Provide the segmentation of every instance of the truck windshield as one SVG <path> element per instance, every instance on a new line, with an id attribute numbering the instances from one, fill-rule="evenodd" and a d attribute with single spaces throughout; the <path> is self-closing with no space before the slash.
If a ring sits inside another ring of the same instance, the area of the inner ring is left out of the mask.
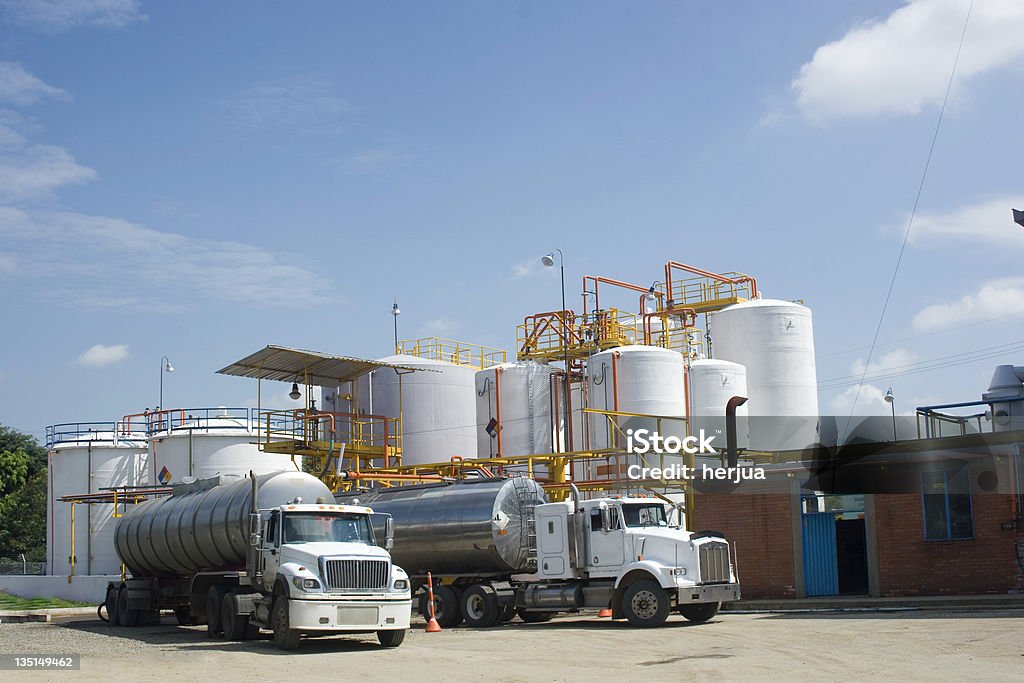
<path id="1" fill-rule="evenodd" d="M 298 512 L 285 515 L 283 529 L 283 543 L 292 544 L 311 542 L 347 542 L 373 544 L 373 536 L 368 517 L 364 515 L 347 513 L 329 513 Z"/>
<path id="2" fill-rule="evenodd" d="M 663 527 L 667 527 L 668 523 L 663 505 L 654 503 L 640 504 L 627 504 L 622 505 L 623 514 L 626 526 L 631 527 L 647 527 L 652 526 Z"/>

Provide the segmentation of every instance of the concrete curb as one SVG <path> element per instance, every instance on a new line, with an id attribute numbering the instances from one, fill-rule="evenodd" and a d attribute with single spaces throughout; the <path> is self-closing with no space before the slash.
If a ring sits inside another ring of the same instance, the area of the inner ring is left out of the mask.
<path id="1" fill-rule="evenodd" d="M 60 608 L 52 608 L 25 610 L 8 610 L 0 611 L 0 623 L 6 624 L 15 623 L 50 622 L 53 617 L 95 616 L 97 610 L 96 606 L 86 607 Z"/>
<path id="2" fill-rule="evenodd" d="M 819 598 L 802 598 L 771 600 L 745 600 L 723 604 L 721 611 L 735 613 L 772 613 L 777 612 L 796 613 L 821 612 L 890 611 L 935 610 L 960 611 L 971 610 L 999 610 L 1024 609 L 1024 595 L 1018 594 L 1001 595 L 949 596 L 928 596 L 895 598 L 841 597 Z"/>

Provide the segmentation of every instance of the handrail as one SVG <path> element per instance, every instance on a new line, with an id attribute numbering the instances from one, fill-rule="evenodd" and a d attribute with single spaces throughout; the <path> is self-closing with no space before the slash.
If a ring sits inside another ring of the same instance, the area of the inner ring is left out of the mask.
<path id="1" fill-rule="evenodd" d="M 672 273 L 673 269 L 680 270 L 728 284 L 738 285 L 746 282 L 750 284 L 751 288 L 751 298 L 755 299 L 760 297 L 758 289 L 756 278 L 748 275 L 739 274 L 739 277 L 729 277 L 675 261 L 669 260 L 665 265 L 665 283 L 669 298 L 670 300 L 673 296 Z"/>

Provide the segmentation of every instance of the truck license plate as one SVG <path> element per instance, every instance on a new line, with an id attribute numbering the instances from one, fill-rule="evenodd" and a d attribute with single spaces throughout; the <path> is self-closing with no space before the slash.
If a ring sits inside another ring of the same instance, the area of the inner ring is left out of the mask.
<path id="1" fill-rule="evenodd" d="M 376 625 L 379 621 L 379 608 L 375 606 L 344 606 L 338 608 L 338 612 L 337 621 L 339 625 Z"/>

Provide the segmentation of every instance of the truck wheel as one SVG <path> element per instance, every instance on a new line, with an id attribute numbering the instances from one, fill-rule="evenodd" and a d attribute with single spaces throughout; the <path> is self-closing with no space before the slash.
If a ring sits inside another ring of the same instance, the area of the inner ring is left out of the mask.
<path id="1" fill-rule="evenodd" d="M 122 586 L 118 591 L 117 600 L 117 620 L 120 625 L 131 627 L 136 626 L 139 620 L 139 612 L 128 607 L 127 595 L 128 591 L 126 586 Z"/>
<path id="2" fill-rule="evenodd" d="M 463 620 L 459 603 L 459 595 L 453 587 L 446 585 L 438 585 L 434 590 L 434 607 L 435 617 L 439 625 L 443 628 L 448 628 L 456 626 Z M 429 601 L 426 593 L 422 593 L 420 605 L 424 620 L 428 622 L 430 618 L 429 607 Z"/>
<path id="3" fill-rule="evenodd" d="M 114 586 L 109 586 L 105 598 L 105 606 L 108 619 L 108 623 L 112 626 L 116 626 L 120 623 L 118 615 L 118 589 Z"/>
<path id="4" fill-rule="evenodd" d="M 478 628 L 486 628 L 496 624 L 499 617 L 499 609 L 495 591 L 491 587 L 480 584 L 474 584 L 465 590 L 460 601 L 461 605 L 462 615 L 467 625 Z"/>
<path id="5" fill-rule="evenodd" d="M 275 644 L 278 648 L 288 651 L 298 649 L 300 642 L 300 632 L 289 627 L 289 607 L 287 597 L 282 595 L 275 600 L 271 615 L 271 624 Z"/>
<path id="6" fill-rule="evenodd" d="M 391 648 L 398 647 L 404 640 L 406 633 L 405 629 L 399 630 L 381 630 L 377 631 L 377 636 L 380 644 L 385 648 Z"/>
<path id="7" fill-rule="evenodd" d="M 628 620 L 633 626 L 642 627 L 655 627 L 663 625 L 669 615 L 669 598 L 665 590 L 655 582 L 650 580 L 641 580 L 633 583 L 624 590 L 622 601 L 622 610 Z"/>
<path id="8" fill-rule="evenodd" d="M 685 618 L 689 621 L 697 623 L 702 623 L 706 622 L 718 614 L 721 605 L 720 601 L 710 603 L 700 603 L 678 606 L 677 611 Z"/>
<path id="9" fill-rule="evenodd" d="M 221 623 L 225 640 L 236 641 L 245 640 L 248 632 L 248 615 L 241 615 L 237 613 L 236 606 L 236 601 L 233 595 L 229 593 L 224 596 L 221 607 Z"/>
<path id="10" fill-rule="evenodd" d="M 221 635 L 223 629 L 221 615 L 221 607 L 226 590 L 221 586 L 211 586 L 207 593 L 206 609 L 207 617 L 207 631 L 208 637 L 212 638 Z"/>
<path id="11" fill-rule="evenodd" d="M 522 621 L 526 623 L 540 623 L 549 621 L 554 616 L 555 612 L 545 611 L 528 611 L 522 608 L 516 608 L 516 612 Z"/>

